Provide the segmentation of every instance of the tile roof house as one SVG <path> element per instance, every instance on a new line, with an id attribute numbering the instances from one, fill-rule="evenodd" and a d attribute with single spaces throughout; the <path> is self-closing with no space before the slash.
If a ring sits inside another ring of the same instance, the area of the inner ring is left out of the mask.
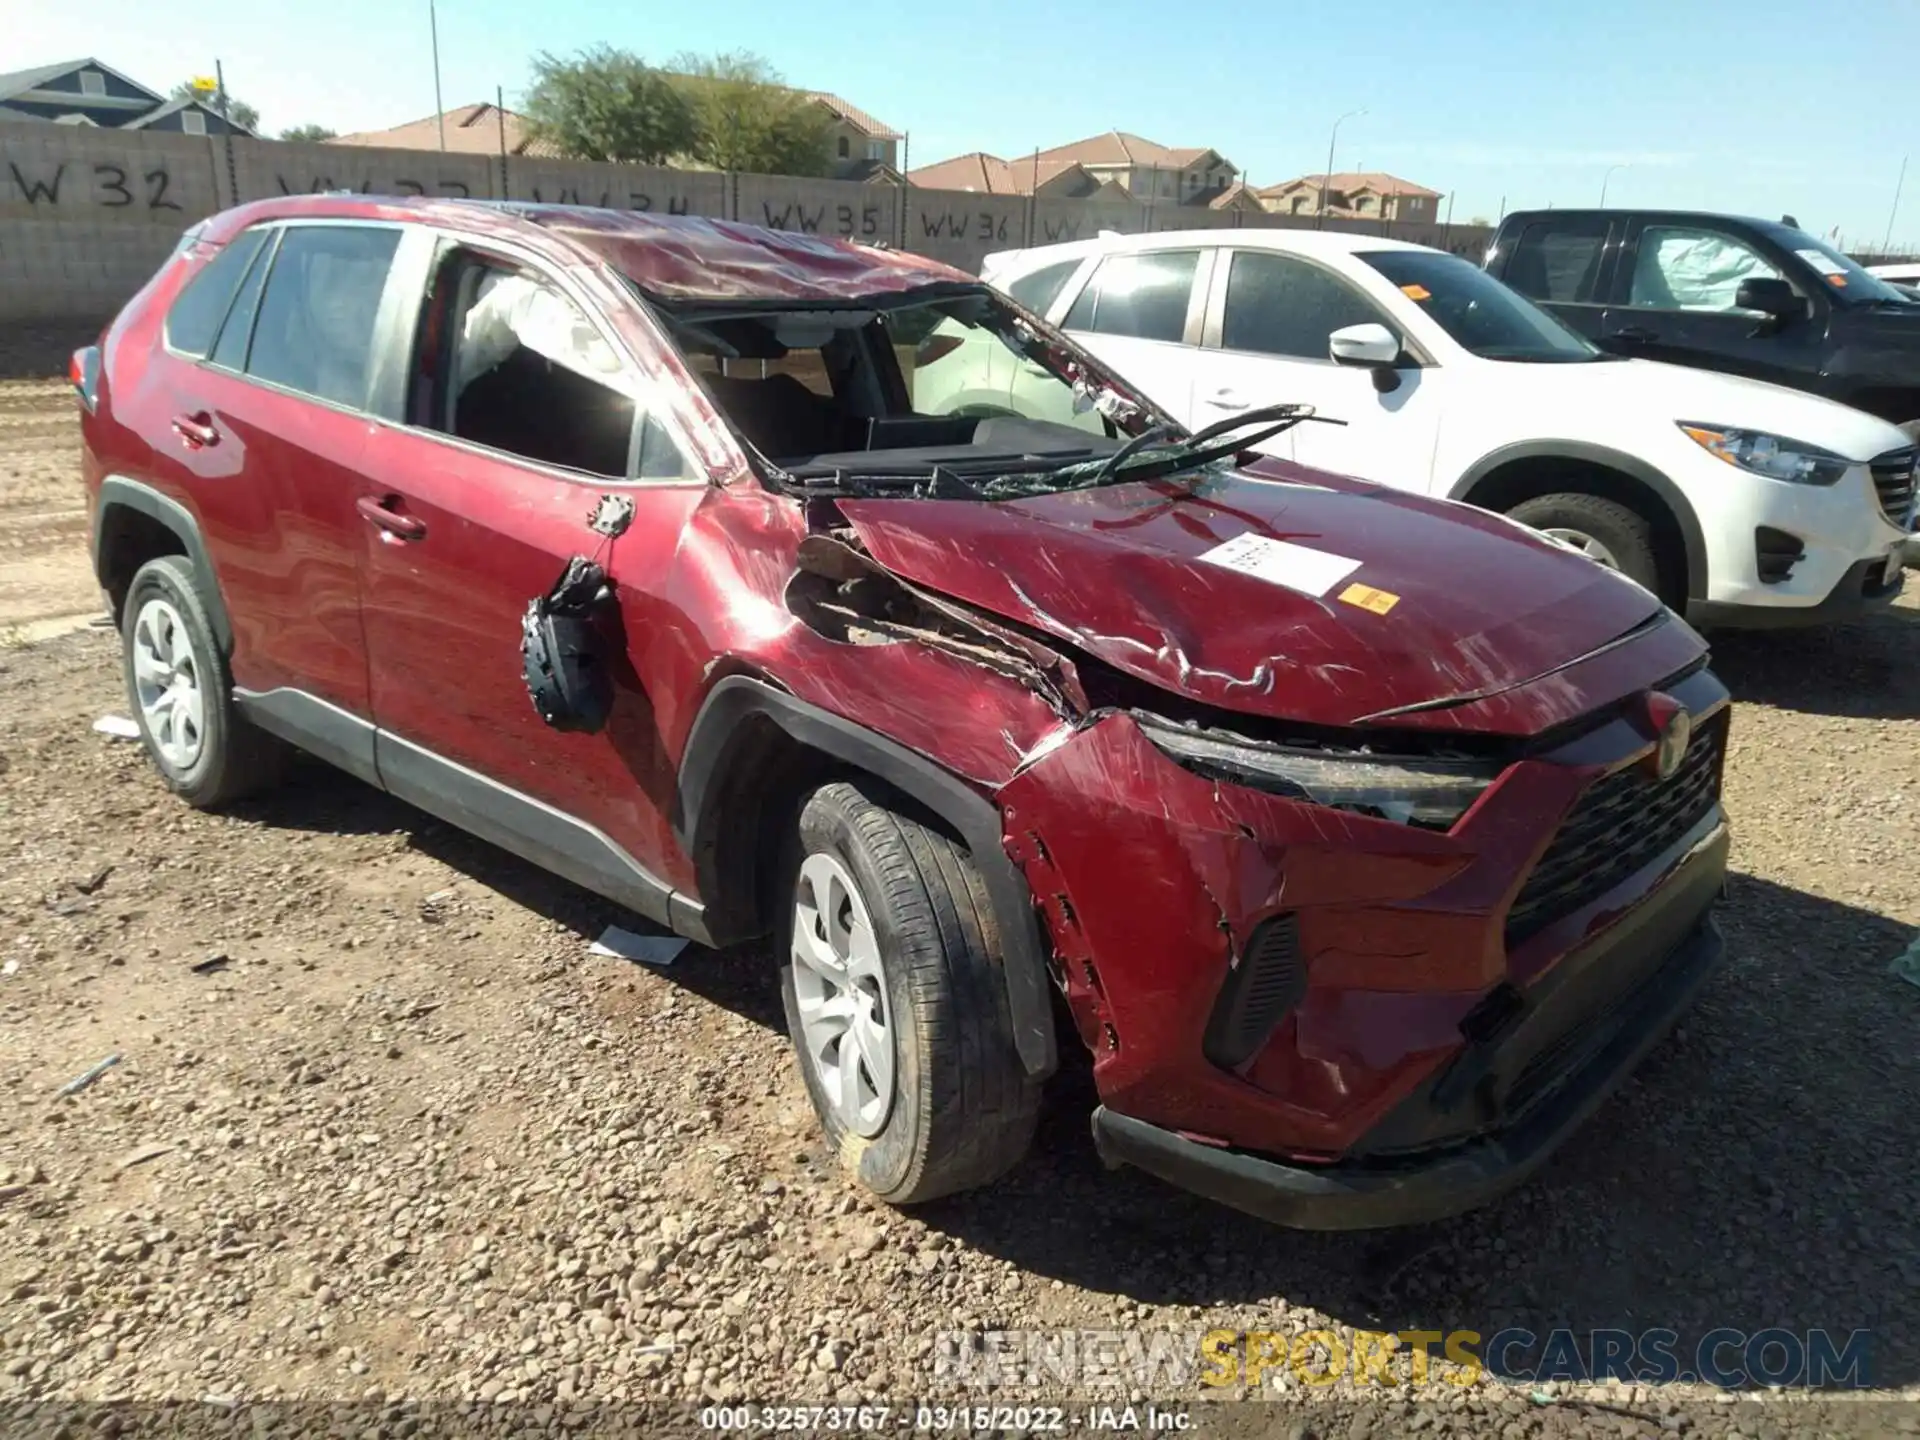
<path id="1" fill-rule="evenodd" d="M 1309 175 L 1255 191 L 1261 205 L 1269 212 L 1310 216 L 1319 214 L 1323 185 L 1327 193 L 1327 215 L 1331 218 L 1385 220 L 1434 224 L 1440 193 L 1383 172 L 1337 172 L 1331 175 Z"/>
<path id="2" fill-rule="evenodd" d="M 340 135 L 325 143 L 411 150 L 437 150 L 442 147 L 440 118 L 444 118 L 445 149 L 450 153 L 496 155 L 501 152 L 503 128 L 508 155 L 555 156 L 559 152 L 531 139 L 524 116 L 488 103 L 463 105 L 444 112 L 444 117 L 430 116 L 384 130 Z"/>
<path id="3" fill-rule="evenodd" d="M 200 134 L 254 134 L 251 130 L 220 115 L 215 106 L 197 99 L 171 100 L 91 57 L 0 74 L 0 119 L 33 120 L 123 129 L 142 129 Z"/>
<path id="4" fill-rule="evenodd" d="M 978 152 L 916 169 L 907 176 L 915 186 L 999 194 L 1037 194 L 1043 198 L 1128 200 L 1154 204 L 1256 210 L 1260 208 L 1238 180 L 1237 168 L 1211 148 L 1172 148 L 1127 132 L 1111 131 L 1027 156 L 1006 159 Z"/>
<path id="5" fill-rule="evenodd" d="M 902 136 L 877 119 L 829 92 L 800 92 L 826 109 L 832 120 L 828 138 L 834 165 L 833 177 L 860 180 L 897 179 L 897 148 Z M 508 155 L 559 158 L 558 149 L 530 137 L 528 120 L 521 114 L 482 102 L 445 111 L 445 148 L 451 153 L 499 155 L 503 127 Z M 327 143 L 418 150 L 438 150 L 441 146 L 440 117 L 431 116 L 383 130 L 340 135 Z"/>

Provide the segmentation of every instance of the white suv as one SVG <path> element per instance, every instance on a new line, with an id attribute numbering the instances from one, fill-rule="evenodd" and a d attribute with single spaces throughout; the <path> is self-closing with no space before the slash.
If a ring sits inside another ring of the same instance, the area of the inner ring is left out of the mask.
<path id="1" fill-rule="evenodd" d="M 1915 512 L 1914 447 L 1904 434 L 1881 419 L 1808 394 L 1718 373 L 1608 356 L 1473 264 L 1437 250 L 1379 238 L 1321 232 L 1232 230 L 1115 237 L 988 256 L 982 275 L 1031 310 L 1060 325 L 1193 428 L 1265 402 L 1306 402 L 1335 424 L 1303 423 L 1265 447 L 1303 465 L 1465 501 L 1512 516 L 1628 574 L 1700 624 L 1767 625 L 1829 620 L 1891 601 L 1901 588 L 1903 551 Z M 992 371 L 958 336 L 924 345 L 913 385 L 916 409 L 1031 410 L 1013 402 L 1026 380 L 1014 366 Z"/>

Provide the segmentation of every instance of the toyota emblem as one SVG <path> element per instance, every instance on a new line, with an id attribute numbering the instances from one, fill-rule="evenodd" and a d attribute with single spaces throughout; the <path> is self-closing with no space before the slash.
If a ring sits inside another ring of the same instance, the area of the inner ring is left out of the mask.
<path id="1" fill-rule="evenodd" d="M 1680 768 L 1689 747 L 1692 730 L 1690 714 L 1678 701 L 1662 693 L 1654 692 L 1647 696 L 1648 716 L 1656 737 L 1655 749 L 1649 759 L 1650 768 L 1657 779 L 1663 781 L 1672 777 Z"/>

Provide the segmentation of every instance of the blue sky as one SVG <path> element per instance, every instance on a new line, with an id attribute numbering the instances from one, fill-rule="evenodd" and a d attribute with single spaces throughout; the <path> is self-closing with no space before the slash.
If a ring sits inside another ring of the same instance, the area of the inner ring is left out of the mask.
<path id="1" fill-rule="evenodd" d="M 1324 168 L 1330 124 L 1346 110 L 1368 111 L 1342 125 L 1334 168 L 1386 170 L 1452 195 L 1458 222 L 1519 206 L 1594 204 L 1610 164 L 1609 202 L 1793 214 L 1811 231 L 1840 230 L 1850 246 L 1877 245 L 1886 231 L 1903 153 L 1914 157 L 1893 238 L 1920 245 L 1920 120 L 1911 79 L 1920 45 L 1920 5 L 1913 0 L 1861 0 L 1833 11 L 1777 0 L 1611 0 L 1605 4 L 1487 0 L 1263 5 L 1242 0 L 953 0 L 934 6 L 854 0 L 825 5 L 766 0 L 621 5 L 585 0 L 437 0 L 444 90 L 448 106 L 523 88 L 531 54 L 608 42 L 662 61 L 683 50 L 754 49 L 796 84 L 835 92 L 909 134 L 915 166 L 975 149 L 1011 156 L 1116 127 L 1172 145 L 1212 145 L 1263 185 Z M 433 113 L 426 0 L 260 0 L 210 11 L 174 0 L 9 0 L 0 70 L 89 53 L 159 89 L 222 60 L 233 92 L 258 106 L 270 131 L 307 121 L 343 130 L 379 128 Z"/>

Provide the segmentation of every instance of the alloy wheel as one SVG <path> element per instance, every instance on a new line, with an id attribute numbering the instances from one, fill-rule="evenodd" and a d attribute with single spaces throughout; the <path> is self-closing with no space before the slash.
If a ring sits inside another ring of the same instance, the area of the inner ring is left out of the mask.
<path id="1" fill-rule="evenodd" d="M 818 852 L 808 855 L 799 870 L 792 929 L 792 976 L 804 1047 L 803 1056 L 840 1124 L 856 1135 L 869 1139 L 883 1131 L 893 1104 L 895 1048 L 884 972 L 870 910 L 851 873 L 834 855 Z"/>
<path id="2" fill-rule="evenodd" d="M 162 758 L 177 772 L 189 771 L 202 753 L 206 726 L 201 664 L 184 620 L 171 602 L 157 597 L 144 603 L 136 616 L 132 639 L 135 697 L 145 729 Z"/>
<path id="3" fill-rule="evenodd" d="M 1594 537 L 1581 531 L 1564 527 L 1545 527 L 1539 533 L 1583 554 L 1588 558 L 1610 569 L 1619 570 L 1620 566 L 1611 549 Z"/>

